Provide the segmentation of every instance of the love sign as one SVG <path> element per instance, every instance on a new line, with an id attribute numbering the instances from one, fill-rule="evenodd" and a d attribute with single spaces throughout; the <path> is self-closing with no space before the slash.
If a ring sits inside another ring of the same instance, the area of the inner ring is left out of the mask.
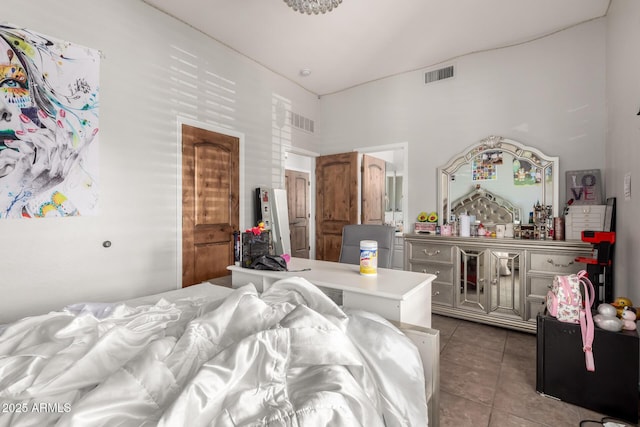
<path id="1" fill-rule="evenodd" d="M 566 171 L 566 192 L 565 196 L 567 201 L 573 200 L 571 204 L 582 205 L 597 205 L 602 204 L 602 189 L 601 174 L 599 169 L 588 170 Z"/>

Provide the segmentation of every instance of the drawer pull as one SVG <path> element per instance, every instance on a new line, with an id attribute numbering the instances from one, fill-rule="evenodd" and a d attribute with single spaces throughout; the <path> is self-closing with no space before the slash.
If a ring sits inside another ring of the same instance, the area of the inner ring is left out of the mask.
<path id="1" fill-rule="evenodd" d="M 437 250 L 433 252 L 428 252 L 428 250 L 427 249 L 423 249 L 423 252 L 428 256 L 434 256 L 440 254 L 440 250 Z"/>
<path id="2" fill-rule="evenodd" d="M 435 291 L 437 292 L 432 293 L 432 296 L 438 296 L 440 293 L 440 291 Z"/>
<path id="3" fill-rule="evenodd" d="M 435 271 L 434 273 L 430 273 L 426 270 L 428 269 L 423 269 L 422 272 L 426 274 L 433 274 L 437 276 L 439 276 L 440 272 L 441 271 Z"/>
<path id="4" fill-rule="evenodd" d="M 548 259 L 547 262 L 551 264 L 555 267 L 568 267 L 574 264 L 574 262 L 573 260 L 571 261 L 567 264 L 556 264 L 552 259 Z"/>

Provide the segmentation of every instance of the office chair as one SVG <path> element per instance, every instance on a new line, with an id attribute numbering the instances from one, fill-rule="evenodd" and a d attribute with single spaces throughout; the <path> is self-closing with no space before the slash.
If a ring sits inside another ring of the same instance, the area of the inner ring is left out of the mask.
<path id="1" fill-rule="evenodd" d="M 340 253 L 339 262 L 351 264 L 360 264 L 360 240 L 372 240 L 377 241 L 378 251 L 378 260 L 377 265 L 381 268 L 392 268 L 392 263 L 393 249 L 395 233 L 395 228 L 391 226 L 367 224 L 356 224 L 352 225 L 347 225 L 343 227 L 341 252 Z"/>

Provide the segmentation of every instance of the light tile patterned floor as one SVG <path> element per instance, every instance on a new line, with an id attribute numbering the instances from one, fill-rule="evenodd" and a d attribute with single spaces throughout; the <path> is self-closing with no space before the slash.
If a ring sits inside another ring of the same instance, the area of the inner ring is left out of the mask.
<path id="1" fill-rule="evenodd" d="M 535 391 L 536 371 L 536 339 L 534 335 L 441 316 L 433 315 L 432 327 L 441 331 L 440 412 L 440 425 L 446 427 L 578 427 L 581 420 L 601 420 L 605 415 L 540 395 Z M 592 427 L 602 424 L 584 423 L 583 427 Z"/>

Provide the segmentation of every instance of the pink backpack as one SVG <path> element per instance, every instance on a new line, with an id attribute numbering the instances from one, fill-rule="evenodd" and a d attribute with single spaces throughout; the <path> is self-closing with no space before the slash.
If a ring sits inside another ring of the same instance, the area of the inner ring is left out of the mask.
<path id="1" fill-rule="evenodd" d="M 595 291 L 593 286 L 587 276 L 587 272 L 584 269 L 576 274 L 555 276 L 551 289 L 547 294 L 547 309 L 550 315 L 557 318 L 560 321 L 570 323 L 580 323 L 583 341 L 583 349 L 585 356 L 586 367 L 589 372 L 595 370 L 592 348 L 594 333 L 594 325 L 591 312 L 591 307 L 595 297 Z M 584 305 L 583 302 L 583 293 L 584 295 Z"/>

